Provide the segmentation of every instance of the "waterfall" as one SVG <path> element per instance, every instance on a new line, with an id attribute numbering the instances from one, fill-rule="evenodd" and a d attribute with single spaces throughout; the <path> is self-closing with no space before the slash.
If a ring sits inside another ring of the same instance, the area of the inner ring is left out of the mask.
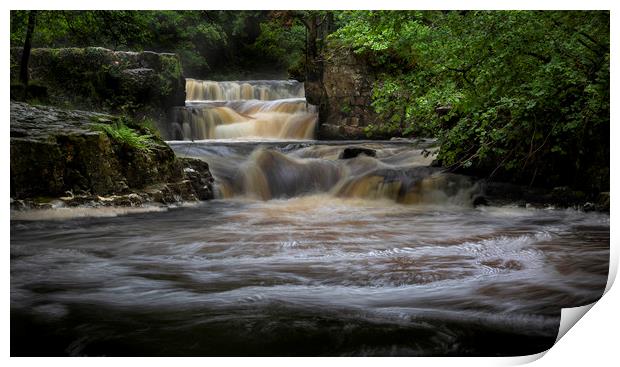
<path id="1" fill-rule="evenodd" d="M 188 143 L 179 141 L 170 143 L 176 154 L 200 159 L 207 161 L 216 180 L 215 186 L 216 196 L 220 198 L 244 197 L 261 200 L 284 199 L 312 195 L 323 195 L 322 198 L 336 198 L 388 200 L 402 204 L 439 204 L 448 203 L 455 205 L 471 206 L 473 198 L 479 194 L 480 187 L 468 177 L 444 172 L 441 168 L 431 167 L 432 157 L 424 154 L 427 149 L 435 151 L 434 142 L 418 142 L 415 147 L 410 144 L 400 144 L 396 142 L 368 143 L 360 142 L 354 145 L 351 141 L 345 145 L 334 142 L 310 142 L 298 143 L 276 142 L 228 142 Z M 347 153 L 359 153 L 355 157 L 347 158 Z"/>
<path id="2" fill-rule="evenodd" d="M 295 139 L 300 140 L 313 139 L 317 118 L 316 108 L 305 101 L 303 83 L 292 80 L 221 81 L 186 79 L 186 106 L 173 109 L 167 138 L 171 140 L 236 139 Z"/>
<path id="3" fill-rule="evenodd" d="M 289 98 L 304 98 L 305 96 L 303 83 L 293 80 L 267 80 L 245 81 L 214 81 L 190 79 L 186 79 L 186 93 L 188 101 L 220 101 L 224 100 L 228 101 L 239 100 L 275 100 Z"/>

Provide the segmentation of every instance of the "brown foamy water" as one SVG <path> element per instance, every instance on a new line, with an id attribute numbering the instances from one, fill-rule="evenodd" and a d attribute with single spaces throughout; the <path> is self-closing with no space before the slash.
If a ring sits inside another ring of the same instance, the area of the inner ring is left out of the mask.
<path id="1" fill-rule="evenodd" d="M 609 215 L 568 210 L 507 207 L 473 207 L 470 202 L 477 189 L 472 181 L 428 168 L 422 147 L 392 143 L 362 143 L 358 146 L 376 150 L 376 157 L 361 156 L 347 160 L 337 158 L 347 144 L 220 142 L 172 143 L 177 154 L 198 157 L 210 163 L 220 191 L 219 199 L 188 207 L 107 217 L 76 217 L 64 220 L 11 220 L 11 355 L 531 355 L 551 347 L 557 334 L 561 308 L 587 304 L 598 299 L 606 286 L 609 252 Z"/>

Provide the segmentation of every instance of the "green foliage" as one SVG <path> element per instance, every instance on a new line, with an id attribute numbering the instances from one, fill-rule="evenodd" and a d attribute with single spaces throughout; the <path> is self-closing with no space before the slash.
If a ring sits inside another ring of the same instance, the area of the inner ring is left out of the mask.
<path id="1" fill-rule="evenodd" d="M 441 147 L 438 158 L 446 166 L 517 181 L 547 185 L 568 184 L 593 190 L 606 190 L 609 183 L 609 13 L 577 11 L 506 11 L 420 12 L 354 11 L 340 14 L 345 25 L 332 36 L 335 40 L 351 46 L 353 50 L 374 66 L 379 77 L 373 92 L 373 108 L 380 114 L 383 123 L 378 130 L 389 130 L 397 134 L 435 135 L 440 139 Z M 436 111 L 438 107 L 444 107 L 441 114 Z"/>
<path id="2" fill-rule="evenodd" d="M 347 114 L 349 114 L 352 110 L 351 106 L 347 103 L 344 103 L 341 108 L 341 112 L 346 115 Z"/>
<path id="3" fill-rule="evenodd" d="M 129 127 L 135 130 L 140 134 L 147 136 L 151 136 L 150 137 L 154 145 L 156 140 L 161 138 L 160 132 L 156 126 L 155 122 L 152 118 L 148 117 L 140 118 L 130 118 L 125 115 L 121 118 L 121 122 L 125 124 Z"/>
<path id="4" fill-rule="evenodd" d="M 151 151 L 155 143 L 153 140 L 153 135 L 149 134 L 141 134 L 133 128 L 126 125 L 127 119 L 125 118 L 118 119 L 119 120 L 109 124 L 98 123 L 93 125 L 93 129 L 105 132 L 115 143 L 126 145 L 137 150 L 147 152 Z"/>
<path id="5" fill-rule="evenodd" d="M 146 18 L 147 26 L 144 30 L 149 32 L 143 46 L 149 49 L 159 51 L 177 52 L 181 57 L 184 70 L 192 75 L 200 74 L 209 70 L 208 53 L 213 49 L 226 46 L 227 42 L 227 37 L 221 25 L 210 20 L 206 12 L 186 11 L 142 11 L 137 13 Z"/>
<path id="6" fill-rule="evenodd" d="M 288 67 L 300 63 L 303 57 L 305 31 L 303 26 L 299 24 L 294 24 L 287 28 L 282 27 L 282 25 L 275 21 L 268 21 L 260 24 L 260 34 L 252 46 L 257 51 L 257 55 L 277 63 L 282 67 Z"/>
<path id="7" fill-rule="evenodd" d="M 521 182 L 546 185 L 569 184 L 590 190 L 604 190 L 609 188 L 609 11 L 235 11 L 40 11 L 32 47 L 100 46 L 116 49 L 167 51 L 180 55 L 185 75 L 193 77 L 226 78 L 236 75 L 240 78 L 257 77 L 246 71 L 294 71 L 296 75 L 320 78 L 321 50 L 329 33 L 338 28 L 329 38 L 337 45 L 348 47 L 367 61 L 377 80 L 374 86 L 372 107 L 380 116 L 380 122 L 365 128 L 369 135 L 433 135 L 440 139 L 441 147 L 438 158 L 445 166 Z M 23 46 L 28 11 L 11 11 L 11 46 Z M 104 75 L 114 75 L 115 66 L 107 63 L 107 69 L 89 76 L 88 81 L 74 87 L 85 89 L 105 84 Z M 76 62 L 87 61 L 95 58 L 76 54 Z M 55 70 L 70 76 L 71 71 L 58 65 Z M 175 75 L 182 73 L 178 68 L 165 68 Z M 130 111 L 134 101 L 124 101 Z M 160 82 L 161 88 L 172 87 Z M 96 48 L 84 52 L 97 52 Z"/>
<path id="8" fill-rule="evenodd" d="M 148 38 L 148 19 L 147 12 L 125 11 L 38 11 L 37 16 L 37 23 L 33 41 L 33 47 L 57 47 L 76 46 L 80 47 L 98 45 L 117 49 L 127 47 L 137 47 Z M 22 46 L 25 35 L 25 27 L 28 11 L 11 11 L 11 46 Z"/>
<path id="9" fill-rule="evenodd" d="M 184 72 L 191 77 L 212 77 L 216 71 L 222 74 L 230 71 L 249 70 L 257 68 L 274 68 L 274 59 L 278 68 L 286 70 L 301 52 L 298 44 L 303 41 L 303 35 L 296 26 L 291 32 L 276 32 L 266 11 L 77 11 L 39 11 L 33 41 L 33 47 L 83 47 L 96 46 L 119 50 L 169 52 L 180 54 Z M 11 11 L 11 47 L 23 47 L 28 11 Z M 262 29 L 267 33 L 259 39 Z"/>

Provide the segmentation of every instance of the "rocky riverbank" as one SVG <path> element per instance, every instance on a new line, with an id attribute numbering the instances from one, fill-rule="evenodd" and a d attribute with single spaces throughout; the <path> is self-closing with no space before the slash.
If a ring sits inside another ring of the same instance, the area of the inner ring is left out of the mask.
<path id="1" fill-rule="evenodd" d="M 36 208 L 49 208 L 61 206 L 137 206 L 149 203 L 167 204 L 184 201 L 206 200 L 213 197 L 212 184 L 213 180 L 207 163 L 198 160 L 177 158 L 173 152 L 152 128 L 134 120 L 101 113 L 37 106 L 11 101 L 10 131 L 11 209 Z"/>
<path id="2" fill-rule="evenodd" d="M 85 48 L 36 48 L 31 51 L 29 66 L 30 82 L 27 91 L 17 82 L 22 48 L 11 48 L 11 98 L 17 100 L 36 101 L 60 107 L 117 114 L 121 113 L 141 118 L 147 116 L 159 124 L 160 129 L 164 132 L 168 112 L 172 106 L 183 106 L 185 98 L 185 80 L 182 74 L 181 63 L 178 54 L 168 53 L 115 51 L 99 47 L 87 47 Z"/>
<path id="3" fill-rule="evenodd" d="M 610 192 L 601 192 L 597 194 L 589 194 L 564 186 L 551 189 L 530 187 L 504 182 L 493 182 L 485 180 L 480 180 L 479 184 L 481 188 L 481 195 L 474 198 L 472 203 L 476 206 L 483 205 L 501 206 L 508 205 L 514 205 L 522 207 L 529 207 L 544 208 L 548 207 L 565 208 L 571 208 L 587 212 L 591 211 L 610 212 Z"/>

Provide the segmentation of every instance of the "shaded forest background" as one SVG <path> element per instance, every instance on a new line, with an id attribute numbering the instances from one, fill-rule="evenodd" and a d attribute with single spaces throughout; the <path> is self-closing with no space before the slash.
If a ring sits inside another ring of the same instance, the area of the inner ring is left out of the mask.
<path id="1" fill-rule="evenodd" d="M 299 62 L 304 50 L 305 34 L 303 24 L 291 23 L 283 27 L 276 14 L 265 11 L 38 11 L 32 47 L 79 47 L 98 46 L 121 51 L 138 51 L 173 52 L 180 55 L 185 75 L 189 77 L 219 79 L 262 77 L 287 78 L 287 67 Z M 11 11 L 11 46 L 23 47 L 26 30 L 28 11 Z"/>
<path id="2" fill-rule="evenodd" d="M 377 122 L 367 127 L 367 135 L 434 136 L 442 143 L 437 162 L 450 169 L 532 185 L 553 186 L 566 185 L 590 192 L 609 191 L 609 60 L 609 12 L 602 11 L 184 11 L 42 11 L 38 13 L 32 47 L 71 47 L 100 46 L 117 50 L 147 50 L 179 53 L 185 76 L 215 80 L 261 78 L 321 79 L 321 69 L 330 52 L 346 49 L 368 64 L 375 78 L 371 108 L 379 115 Z M 11 46 L 23 47 L 28 15 L 28 11 L 11 11 Z"/>

